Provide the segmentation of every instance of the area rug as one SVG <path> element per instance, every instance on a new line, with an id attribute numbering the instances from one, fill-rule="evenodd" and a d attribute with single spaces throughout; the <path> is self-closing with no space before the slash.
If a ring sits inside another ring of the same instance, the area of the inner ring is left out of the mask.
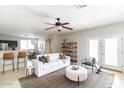
<path id="1" fill-rule="evenodd" d="M 84 81 L 80 82 L 80 84 L 81 85 L 77 86 L 77 82 L 74 82 L 66 78 L 64 73 L 64 69 L 61 69 L 59 70 L 46 75 L 42 76 L 38 78 L 35 76 L 30 76 L 29 78 L 25 77 L 20 78 L 19 81 L 22 88 L 111 88 L 114 78 L 114 74 L 111 74 L 103 72 L 101 74 L 97 74 L 94 72 L 92 72 L 89 68 L 88 73 L 88 78 Z"/>

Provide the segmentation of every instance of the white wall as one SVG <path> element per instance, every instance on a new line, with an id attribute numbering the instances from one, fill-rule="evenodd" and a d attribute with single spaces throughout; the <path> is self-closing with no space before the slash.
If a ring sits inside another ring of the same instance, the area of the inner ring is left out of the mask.
<path id="1" fill-rule="evenodd" d="M 82 59 L 86 58 L 87 56 L 88 49 L 87 46 L 88 48 L 87 44 L 88 42 L 86 41 L 90 38 L 99 38 L 106 37 L 111 35 L 122 34 L 124 33 L 124 23 L 120 23 L 116 24 L 105 26 L 100 27 L 87 30 L 75 32 L 67 34 L 61 36 L 61 42 L 63 42 L 63 39 L 67 38 L 68 40 L 68 42 L 76 41 L 77 43 L 77 48 L 78 54 L 77 52 L 78 58 L 78 62 L 80 63 Z"/>
<path id="2" fill-rule="evenodd" d="M 60 46 L 61 42 L 60 39 L 60 35 L 53 35 L 52 40 L 52 52 L 55 53 L 60 52 L 61 47 Z"/>

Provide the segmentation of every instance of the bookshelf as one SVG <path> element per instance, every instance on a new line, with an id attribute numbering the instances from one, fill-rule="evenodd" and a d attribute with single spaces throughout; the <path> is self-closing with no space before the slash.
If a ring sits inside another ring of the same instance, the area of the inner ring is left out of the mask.
<path id="1" fill-rule="evenodd" d="M 61 51 L 64 55 L 69 56 L 70 56 L 71 60 L 71 62 L 72 62 L 76 63 L 77 61 L 77 42 L 70 42 L 66 43 L 61 43 L 61 46 L 62 50 Z"/>

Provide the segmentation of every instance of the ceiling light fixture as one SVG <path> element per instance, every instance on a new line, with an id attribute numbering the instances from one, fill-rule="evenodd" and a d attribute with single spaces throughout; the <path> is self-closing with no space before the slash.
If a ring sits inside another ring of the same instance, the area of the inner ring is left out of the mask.
<path id="1" fill-rule="evenodd" d="M 87 5 L 76 5 L 74 6 L 78 9 L 81 9 L 85 7 L 87 7 Z"/>
<path id="2" fill-rule="evenodd" d="M 71 23 L 67 22 L 62 23 L 60 20 L 60 18 L 56 18 L 57 22 L 53 23 L 46 23 L 44 24 L 52 25 L 52 27 L 47 28 L 44 30 L 49 30 L 54 28 L 58 28 L 57 29 L 59 33 L 62 29 L 63 28 L 70 30 L 72 30 L 74 29 L 65 25 L 67 25 Z"/>
<path id="3" fill-rule="evenodd" d="M 62 28 L 62 26 L 56 26 L 58 31 L 60 32 Z"/>

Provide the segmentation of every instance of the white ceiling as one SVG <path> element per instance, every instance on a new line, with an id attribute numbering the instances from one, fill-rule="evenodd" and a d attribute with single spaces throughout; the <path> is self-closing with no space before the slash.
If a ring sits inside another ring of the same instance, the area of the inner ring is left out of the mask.
<path id="1" fill-rule="evenodd" d="M 0 33 L 5 34 L 7 34 L 19 36 L 29 35 L 29 37 L 38 37 L 42 35 L 61 34 L 66 33 L 70 33 L 71 31 L 64 29 L 59 33 L 56 29 L 54 29 L 47 31 L 43 30 L 46 28 L 51 26 L 45 24 L 43 23 L 48 22 L 53 23 L 57 21 L 54 19 L 60 17 L 62 22 L 68 22 L 70 23 L 69 27 L 73 27 L 74 29 L 73 31 L 77 31 L 91 28 L 99 26 L 111 24 L 115 23 L 122 22 L 124 21 L 124 6 L 106 6 L 100 5 L 102 6 L 94 5 L 89 5 L 86 7 L 81 9 L 77 9 L 76 6 L 72 5 L 72 6 L 59 6 L 54 5 L 56 6 L 0 6 Z"/>

